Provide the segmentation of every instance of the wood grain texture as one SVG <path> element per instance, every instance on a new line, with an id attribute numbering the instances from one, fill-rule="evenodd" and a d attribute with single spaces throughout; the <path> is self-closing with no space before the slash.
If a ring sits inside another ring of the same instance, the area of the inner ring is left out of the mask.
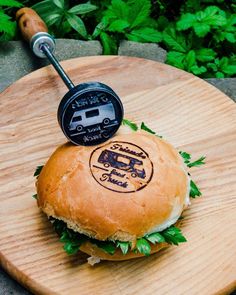
<path id="1" fill-rule="evenodd" d="M 227 294 L 236 287 L 236 197 L 236 106 L 229 98 L 209 84 L 189 74 L 171 67 L 151 61 L 128 57 L 104 57 L 75 58 L 62 63 L 75 84 L 86 81 L 99 81 L 109 84 L 120 96 L 125 106 L 125 116 L 139 122 L 143 121 L 181 150 L 187 151 L 196 156 L 207 155 L 207 164 L 200 168 L 192 168 L 192 176 L 202 189 L 203 197 L 192 201 L 192 205 L 185 211 L 182 229 L 189 242 L 176 247 L 171 247 L 147 258 L 121 262 L 104 262 L 92 268 L 87 263 L 85 253 L 68 257 L 62 249 L 62 245 L 45 217 L 38 209 L 31 195 L 35 193 L 33 174 L 36 166 L 44 163 L 57 146 L 65 141 L 56 119 L 57 105 L 67 90 L 51 66 L 39 70 L 21 79 L 5 90 L 0 96 L 1 109 L 0 124 L 1 135 L 0 156 L 1 167 L 0 180 L 1 191 L 0 200 L 0 262 L 7 271 L 21 283 L 37 294 L 95 294 L 99 295 L 118 294 L 126 295 L 131 294 Z"/>

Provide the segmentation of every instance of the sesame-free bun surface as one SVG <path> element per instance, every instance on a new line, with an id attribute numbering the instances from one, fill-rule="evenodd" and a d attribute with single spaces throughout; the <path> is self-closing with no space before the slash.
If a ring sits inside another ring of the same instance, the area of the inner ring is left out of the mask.
<path id="1" fill-rule="evenodd" d="M 74 145 L 67 143 L 59 147 L 52 155 L 40 173 L 37 184 L 38 206 L 48 215 L 65 221 L 70 228 L 99 240 L 111 239 L 125 241 L 133 241 L 149 232 L 167 220 L 173 211 L 177 207 L 183 210 L 188 187 L 188 178 L 183 166 L 183 162 L 177 150 L 164 140 L 143 131 L 131 132 L 121 132 L 105 143 L 98 146 L 87 147 Z M 110 176 L 112 180 L 108 181 Z"/>

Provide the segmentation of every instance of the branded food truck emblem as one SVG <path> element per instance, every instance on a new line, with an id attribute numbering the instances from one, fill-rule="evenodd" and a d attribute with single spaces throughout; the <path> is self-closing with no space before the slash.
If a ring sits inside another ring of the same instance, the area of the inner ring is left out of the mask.
<path id="1" fill-rule="evenodd" d="M 144 169 L 141 170 L 137 168 L 139 166 L 143 164 L 143 161 L 137 159 L 126 155 L 111 151 L 107 150 L 103 150 L 98 159 L 98 162 L 103 164 L 105 168 L 111 167 L 131 173 L 132 178 L 133 177 L 138 177 L 144 179 L 146 175 Z"/>
<path id="2" fill-rule="evenodd" d="M 145 187 L 150 181 L 152 177 L 153 173 L 153 166 L 151 161 L 147 153 L 143 149 L 136 145 L 128 142 L 112 142 L 106 145 L 95 149 L 92 154 L 90 158 L 90 169 L 93 176 L 98 183 L 104 187 L 110 190 L 121 192 L 125 193 L 132 192 L 139 190 Z"/>
<path id="3" fill-rule="evenodd" d="M 74 112 L 70 122 L 69 129 L 71 131 L 77 130 L 78 132 L 82 132 L 84 131 L 86 127 L 90 127 L 96 125 L 101 125 L 104 127 L 102 128 L 107 128 L 111 126 L 111 125 L 115 125 L 117 124 L 114 107 L 112 103 L 108 103 L 106 104 L 94 107 L 88 108 Z"/>

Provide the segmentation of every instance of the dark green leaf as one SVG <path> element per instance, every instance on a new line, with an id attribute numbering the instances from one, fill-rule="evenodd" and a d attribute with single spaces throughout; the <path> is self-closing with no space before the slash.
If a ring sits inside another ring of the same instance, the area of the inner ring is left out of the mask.
<path id="1" fill-rule="evenodd" d="M 50 221 L 51 221 L 56 232 L 59 236 L 62 236 L 64 231 L 66 231 L 67 230 L 67 226 L 66 225 L 63 221 L 55 219 L 51 217 L 50 216 Z"/>
<path id="2" fill-rule="evenodd" d="M 129 249 L 129 242 L 125 242 L 117 241 L 117 247 L 120 247 L 121 250 L 124 255 L 128 253 Z"/>
<path id="3" fill-rule="evenodd" d="M 180 19 L 177 23 L 177 29 L 180 30 L 185 30 L 190 28 L 194 25 L 196 21 L 196 17 L 195 15 L 190 13 L 185 13 L 187 14 L 183 14 Z"/>
<path id="4" fill-rule="evenodd" d="M 149 256 L 151 253 L 151 247 L 148 241 L 144 238 L 139 238 L 141 239 L 137 239 L 136 246 L 136 248 L 138 251 L 146 256 Z"/>
<path id="5" fill-rule="evenodd" d="M 195 51 L 196 55 L 196 59 L 199 61 L 204 62 L 212 61 L 216 57 L 216 53 L 213 49 L 207 48 L 202 48 L 200 49 Z"/>
<path id="6" fill-rule="evenodd" d="M 38 174 L 40 174 L 42 169 L 43 169 L 44 166 L 43 165 L 41 166 L 37 166 L 36 170 L 35 171 L 33 176 L 36 177 L 40 175 Z"/>
<path id="7" fill-rule="evenodd" d="M 196 65 L 194 65 L 190 68 L 190 72 L 191 72 L 196 75 L 200 75 L 206 72 L 207 70 L 207 68 L 203 66 L 200 66 L 200 67 Z"/>
<path id="8" fill-rule="evenodd" d="M 195 64 L 196 66 L 196 59 L 194 50 L 190 50 L 187 54 L 185 58 L 185 65 L 188 71 L 191 71 L 191 69 Z"/>
<path id="9" fill-rule="evenodd" d="M 157 20 L 158 29 L 162 31 L 163 31 L 168 27 L 169 23 L 169 21 L 165 16 L 161 15 Z"/>
<path id="10" fill-rule="evenodd" d="M 138 125 L 135 123 L 129 120 L 125 119 L 122 120 L 122 125 L 124 125 L 130 127 L 133 131 L 137 131 L 138 129 Z"/>
<path id="11" fill-rule="evenodd" d="M 197 36 L 200 37 L 205 37 L 207 34 L 208 33 L 210 32 L 210 25 L 203 23 L 196 23 L 193 28 L 194 28 L 194 30 Z"/>
<path id="12" fill-rule="evenodd" d="M 227 22 L 224 11 L 222 11 L 219 7 L 215 6 L 208 6 L 203 12 L 203 13 L 198 12 L 196 15 L 199 20 L 208 24 L 212 26 L 222 26 L 226 24 Z"/>
<path id="13" fill-rule="evenodd" d="M 173 51 L 169 51 L 167 54 L 167 61 L 166 59 L 167 64 L 169 64 L 173 66 L 176 66 L 177 68 L 184 69 L 184 60 L 186 55 L 185 54 L 185 53 Z"/>
<path id="14" fill-rule="evenodd" d="M 228 65 L 226 66 L 222 69 L 224 73 L 230 76 L 236 75 L 236 65 Z"/>
<path id="15" fill-rule="evenodd" d="M 57 22 L 57 21 L 61 19 L 62 15 L 61 17 L 61 14 L 55 13 L 56 14 L 52 14 L 48 15 L 45 19 L 45 23 L 46 22 L 48 26 L 50 26 Z"/>
<path id="16" fill-rule="evenodd" d="M 72 14 L 66 14 L 66 18 L 69 23 L 73 28 L 74 29 L 83 37 L 85 38 L 87 37 L 87 33 L 84 23 L 81 18 L 76 15 Z"/>
<path id="17" fill-rule="evenodd" d="M 207 6 L 204 11 L 199 11 L 195 14 L 189 13 L 183 14 L 180 19 L 177 23 L 177 26 L 178 30 L 186 30 L 192 28 L 193 28 L 197 36 L 202 37 L 206 36 L 210 31 L 213 26 L 213 28 L 217 27 L 221 27 L 225 25 L 227 23 L 224 11 L 215 6 Z"/>
<path id="18" fill-rule="evenodd" d="M 218 42 L 226 40 L 232 43 L 235 43 L 236 41 L 236 14 L 232 14 L 231 16 L 227 17 L 227 23 L 223 26 L 222 26 L 220 30 L 216 31 L 214 35 L 213 36 Z"/>
<path id="19" fill-rule="evenodd" d="M 96 10 L 97 8 L 97 6 L 93 5 L 88 2 L 88 3 L 81 4 L 74 6 L 70 9 L 68 11 L 69 13 L 83 15 L 81 14 L 85 14 Z"/>
<path id="20" fill-rule="evenodd" d="M 156 132 L 152 130 L 148 127 L 146 126 L 144 122 L 142 122 L 141 125 L 141 129 L 152 134 L 156 134 Z"/>
<path id="21" fill-rule="evenodd" d="M 16 23 L 11 21 L 11 18 L 2 11 L 0 9 L 0 32 L 3 32 L 10 35 L 11 36 L 13 36 L 15 32 L 16 24 Z"/>
<path id="22" fill-rule="evenodd" d="M 186 40 L 188 39 L 182 34 L 177 32 L 176 31 L 174 28 L 167 28 L 163 33 L 163 40 L 164 42 L 172 51 L 180 53 L 180 52 L 185 53 L 187 52 L 189 48 L 188 48 Z"/>
<path id="23" fill-rule="evenodd" d="M 13 0 L 0 0 L 0 6 L 16 7 L 21 7 L 23 6 L 20 2 Z"/>
<path id="24" fill-rule="evenodd" d="M 65 243 L 70 241 L 70 238 L 67 231 L 65 230 L 62 234 L 62 236 L 60 238 L 60 242 Z"/>
<path id="25" fill-rule="evenodd" d="M 192 179 L 190 182 L 190 197 L 194 198 L 199 197 L 202 195 L 199 189 L 195 183 L 194 183 Z"/>
<path id="26" fill-rule="evenodd" d="M 236 37 L 234 33 L 226 32 L 225 35 L 224 34 L 226 40 L 232 43 L 236 43 Z"/>
<path id="27" fill-rule="evenodd" d="M 145 237 L 147 240 L 154 244 L 159 243 L 165 242 L 165 239 L 160 233 L 156 232 L 157 233 L 153 233 L 146 236 Z"/>
<path id="28" fill-rule="evenodd" d="M 114 32 L 124 32 L 124 28 L 125 30 L 128 26 L 129 28 L 129 23 L 125 20 L 113 20 L 115 21 L 111 22 L 110 26 L 108 28 L 109 31 Z"/>
<path id="29" fill-rule="evenodd" d="M 124 1 L 120 0 L 112 0 L 111 7 L 110 5 L 108 13 L 112 13 L 118 19 L 128 20 L 127 19 L 129 11 L 129 6 Z"/>
<path id="30" fill-rule="evenodd" d="M 128 39 L 129 40 L 137 42 L 160 42 L 162 39 L 162 34 L 156 30 L 155 29 L 146 27 L 147 28 L 142 28 L 134 30 L 131 31 L 131 33 L 126 35 Z"/>
<path id="31" fill-rule="evenodd" d="M 100 35 L 101 40 L 103 47 L 103 54 L 106 55 L 112 55 L 117 53 L 117 46 L 116 42 L 111 36 L 104 32 L 101 32 Z"/>
<path id="32" fill-rule="evenodd" d="M 63 247 L 63 248 L 66 252 L 67 254 L 71 255 L 75 254 L 79 251 L 80 245 L 70 243 L 69 241 L 67 244 L 66 242 L 64 246 Z"/>
<path id="33" fill-rule="evenodd" d="M 130 6 L 129 15 L 129 21 L 131 24 L 131 29 L 137 28 L 138 27 L 142 25 L 150 15 L 151 5 L 151 1 L 149 0 L 136 0 L 132 1 L 129 1 Z"/>
<path id="34" fill-rule="evenodd" d="M 53 2 L 58 8 L 63 9 L 64 7 L 64 3 L 65 5 L 64 0 L 52 0 Z"/>
<path id="35" fill-rule="evenodd" d="M 49 26 L 51 26 L 51 21 L 53 25 L 54 24 L 53 19 L 54 21 L 54 16 L 51 15 L 59 15 L 58 19 L 64 17 L 64 10 L 55 5 L 52 0 L 45 0 L 40 2 L 32 6 L 32 9 L 34 9 L 46 23 Z"/>
<path id="36" fill-rule="evenodd" d="M 102 242 L 104 241 L 93 240 L 93 243 L 97 245 L 97 247 L 98 247 L 104 251 L 105 252 L 111 255 L 113 255 L 115 253 L 116 249 L 115 244 L 112 242 L 106 241 Z"/>
<path id="37" fill-rule="evenodd" d="M 96 26 L 92 35 L 92 39 L 93 39 L 97 38 L 106 27 L 107 25 L 105 23 L 101 22 L 100 23 L 99 22 L 97 26 Z"/>

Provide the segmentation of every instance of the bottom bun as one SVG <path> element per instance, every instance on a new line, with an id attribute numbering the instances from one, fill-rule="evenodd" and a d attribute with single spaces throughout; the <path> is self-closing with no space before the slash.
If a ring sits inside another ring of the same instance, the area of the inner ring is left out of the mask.
<path id="1" fill-rule="evenodd" d="M 89 242 L 84 242 L 80 247 L 80 251 L 81 251 L 93 257 L 99 258 L 99 259 L 103 260 L 118 261 L 127 260 L 131 259 L 146 256 L 143 254 L 139 253 L 135 253 L 131 251 L 124 255 L 121 251 L 120 249 L 117 249 L 115 253 L 112 255 L 105 252 L 94 244 L 93 244 Z M 164 248 L 168 247 L 170 245 L 167 243 L 157 243 L 159 244 L 151 245 L 151 254 L 155 253 L 159 251 Z"/>

